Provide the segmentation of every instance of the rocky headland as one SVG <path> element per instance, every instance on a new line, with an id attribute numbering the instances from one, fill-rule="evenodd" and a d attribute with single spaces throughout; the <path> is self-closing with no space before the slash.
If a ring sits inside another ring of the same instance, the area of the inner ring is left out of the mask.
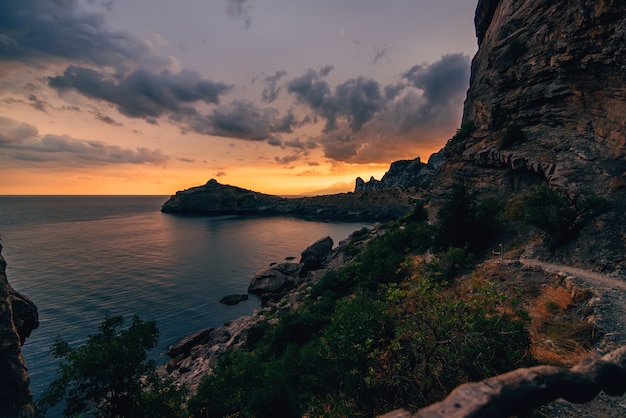
<path id="1" fill-rule="evenodd" d="M 1 253 L 3 247 L 0 243 L 0 416 L 8 418 L 26 418 L 35 416 L 35 411 L 27 367 L 21 352 L 21 348 L 27 337 L 39 326 L 37 306 L 25 296 L 15 291 L 8 281 L 6 274 L 6 262 Z"/>
<path id="2" fill-rule="evenodd" d="M 204 185 L 177 192 L 162 205 L 162 212 L 171 214 L 217 216 L 223 215 L 294 216 L 309 219 L 330 220 L 367 221 L 391 220 L 407 212 L 412 206 L 415 194 L 415 190 L 398 188 L 390 189 L 362 190 L 357 186 L 356 192 L 309 197 L 289 198 L 265 194 L 229 185 L 220 184 L 215 179 L 211 179 Z"/>

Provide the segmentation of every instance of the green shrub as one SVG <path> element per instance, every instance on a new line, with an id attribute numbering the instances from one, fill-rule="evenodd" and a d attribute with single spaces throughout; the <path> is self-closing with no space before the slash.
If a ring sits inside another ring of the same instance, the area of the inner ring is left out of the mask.
<path id="1" fill-rule="evenodd" d="M 520 219 L 527 224 L 535 226 L 546 233 L 550 250 L 554 251 L 560 246 L 574 239 L 591 220 L 610 209 L 608 200 L 594 194 L 569 193 L 563 188 L 536 184 L 510 201 L 508 211 L 513 217 Z"/>
<path id="2" fill-rule="evenodd" d="M 426 268 L 433 280 L 437 282 L 451 282 L 458 276 L 472 267 L 474 263 L 474 258 L 472 254 L 468 254 L 464 249 L 454 247 L 450 247 L 448 250 L 435 260 L 427 264 Z"/>
<path id="3" fill-rule="evenodd" d="M 130 416 L 137 417 L 186 417 L 183 401 L 185 394 L 184 388 L 177 388 L 171 381 L 163 381 L 156 377 L 154 370 L 155 366 L 154 362 L 147 359 L 147 350 L 154 348 L 158 340 L 159 332 L 154 321 L 144 321 L 137 317 L 133 317 L 132 324 L 126 329 L 119 329 L 124 323 L 123 316 L 107 317 L 100 325 L 99 332 L 90 336 L 85 344 L 77 348 L 73 348 L 65 341 L 57 339 L 52 350 L 54 356 L 61 359 L 59 366 L 59 375 L 44 392 L 38 403 L 39 412 L 44 416 L 47 409 L 65 400 L 64 414 L 70 416 L 85 414 L 106 417 Z"/>
<path id="4" fill-rule="evenodd" d="M 505 204 L 492 197 L 485 197 L 479 201 L 474 193 L 470 192 L 466 186 L 460 183 L 455 183 L 437 215 L 437 221 L 434 227 L 434 239 L 433 246 L 436 251 L 443 251 L 450 247 L 465 248 L 473 252 L 478 252 L 493 239 L 500 231 L 499 215 Z"/>
<path id="5" fill-rule="evenodd" d="M 448 145 L 454 145 L 460 142 L 465 139 L 469 138 L 470 136 L 477 128 L 476 124 L 470 120 L 466 120 L 461 126 L 461 127 L 457 129 L 456 133 L 453 137 L 448 140 Z"/>

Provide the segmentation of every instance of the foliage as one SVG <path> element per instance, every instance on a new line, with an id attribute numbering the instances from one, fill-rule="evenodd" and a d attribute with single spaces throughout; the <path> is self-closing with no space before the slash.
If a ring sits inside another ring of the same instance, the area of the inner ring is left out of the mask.
<path id="1" fill-rule="evenodd" d="M 102 417 L 132 416 L 136 417 L 173 416 L 184 416 L 182 405 L 184 390 L 175 387 L 168 382 L 162 382 L 154 374 L 154 362 L 147 359 L 146 351 L 155 347 L 159 336 L 159 332 L 154 321 L 144 321 L 137 317 L 133 317 L 132 324 L 126 329 L 118 329 L 124 324 L 123 316 L 106 317 L 99 327 L 99 332 L 90 336 L 85 344 L 77 348 L 73 348 L 65 341 L 57 339 L 51 351 L 55 357 L 62 359 L 59 366 L 59 375 L 46 390 L 38 402 L 38 407 L 42 415 L 48 408 L 66 400 L 64 414 L 71 416 L 87 413 Z"/>
<path id="2" fill-rule="evenodd" d="M 414 245 L 407 232 L 423 228 L 426 222 L 410 222 L 405 219 L 389 225 L 387 233 L 369 243 L 367 250 L 354 263 L 330 272 L 315 285 L 301 308 L 281 318 L 279 323 L 254 331 L 255 343 L 222 358 L 213 375 L 204 378 L 196 395 L 189 404 L 190 412 L 197 417 L 230 416 L 264 416 L 271 411 L 274 416 L 371 416 L 399 407 L 419 407 L 439 399 L 457 385 L 471 379 L 479 379 L 518 367 L 526 356 L 529 345 L 527 318 L 514 301 L 496 292 L 490 284 L 478 285 L 470 292 L 441 287 L 432 280 L 409 255 L 425 244 Z M 448 269 L 468 259 L 464 250 L 450 249 L 441 257 Z"/>
<path id="3" fill-rule="evenodd" d="M 455 183 L 437 215 L 437 223 L 435 227 L 434 242 L 434 249 L 440 251 L 444 250 L 450 247 L 465 248 L 473 252 L 479 251 L 494 238 L 500 229 L 498 217 L 504 206 L 500 201 L 492 197 L 486 197 L 478 201 L 476 195 L 470 192 L 463 183 Z"/>
<path id="4" fill-rule="evenodd" d="M 506 128 L 500 140 L 499 145 L 499 149 L 505 149 L 522 142 L 526 141 L 526 136 L 519 125 L 513 123 Z"/>
<path id="5" fill-rule="evenodd" d="M 474 264 L 474 258 L 472 254 L 469 254 L 463 249 L 455 247 L 450 247 L 448 250 L 426 265 L 426 269 L 429 274 L 429 277 L 436 282 L 450 282 Z"/>
<path id="6" fill-rule="evenodd" d="M 454 136 L 448 140 L 448 145 L 454 145 L 465 139 L 469 138 L 470 136 L 477 128 L 476 124 L 472 120 L 467 120 L 463 122 L 460 128 L 458 128 Z"/>
<path id="7" fill-rule="evenodd" d="M 535 226 L 547 234 L 549 247 L 552 251 L 575 238 L 580 232 L 592 219 L 609 210 L 608 200 L 594 194 L 586 194 L 574 192 L 569 192 L 560 187 L 552 187 L 545 185 L 531 186 L 527 191 L 518 196 L 509 203 L 508 213 L 529 225 Z"/>

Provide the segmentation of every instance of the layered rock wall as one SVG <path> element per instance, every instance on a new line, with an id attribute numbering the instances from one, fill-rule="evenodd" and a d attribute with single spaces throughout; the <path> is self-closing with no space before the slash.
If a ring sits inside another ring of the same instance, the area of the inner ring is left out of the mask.
<path id="1" fill-rule="evenodd" d="M 463 120 L 473 122 L 477 128 L 462 149 L 464 160 L 505 165 L 510 160 L 520 161 L 516 169 L 535 171 L 552 183 L 566 185 L 574 183 L 584 188 L 606 191 L 610 189 L 610 178 L 626 175 L 626 138 L 626 3 L 620 0 L 592 2 L 580 0 L 481 0 L 478 4 L 475 21 L 480 48 L 473 60 L 470 87 L 465 104 Z M 522 131 L 524 139 L 501 150 L 501 139 L 512 124 Z"/>

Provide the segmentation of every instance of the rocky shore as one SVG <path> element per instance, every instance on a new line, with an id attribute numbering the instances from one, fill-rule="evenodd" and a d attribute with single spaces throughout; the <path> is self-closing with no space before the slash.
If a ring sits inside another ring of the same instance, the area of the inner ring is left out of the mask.
<path id="1" fill-rule="evenodd" d="M 161 377 L 171 377 L 176 383 L 186 385 L 192 393 L 196 391 L 202 377 L 211 372 L 222 355 L 245 344 L 249 331 L 264 321 L 277 321 L 280 316 L 300 307 L 311 288 L 328 270 L 336 269 L 352 261 L 372 238 L 383 235 L 385 230 L 378 222 L 373 229 L 355 231 L 350 237 L 340 242 L 335 248 L 332 238 L 328 237 L 321 238 L 303 251 L 299 262 L 272 263 L 268 269 L 256 273 L 251 279 L 247 292 L 262 298 L 262 309 L 249 316 L 244 316 L 216 328 L 208 328 L 190 335 L 169 347 L 166 353 L 171 359 L 164 365 L 158 368 L 158 372 Z"/>

